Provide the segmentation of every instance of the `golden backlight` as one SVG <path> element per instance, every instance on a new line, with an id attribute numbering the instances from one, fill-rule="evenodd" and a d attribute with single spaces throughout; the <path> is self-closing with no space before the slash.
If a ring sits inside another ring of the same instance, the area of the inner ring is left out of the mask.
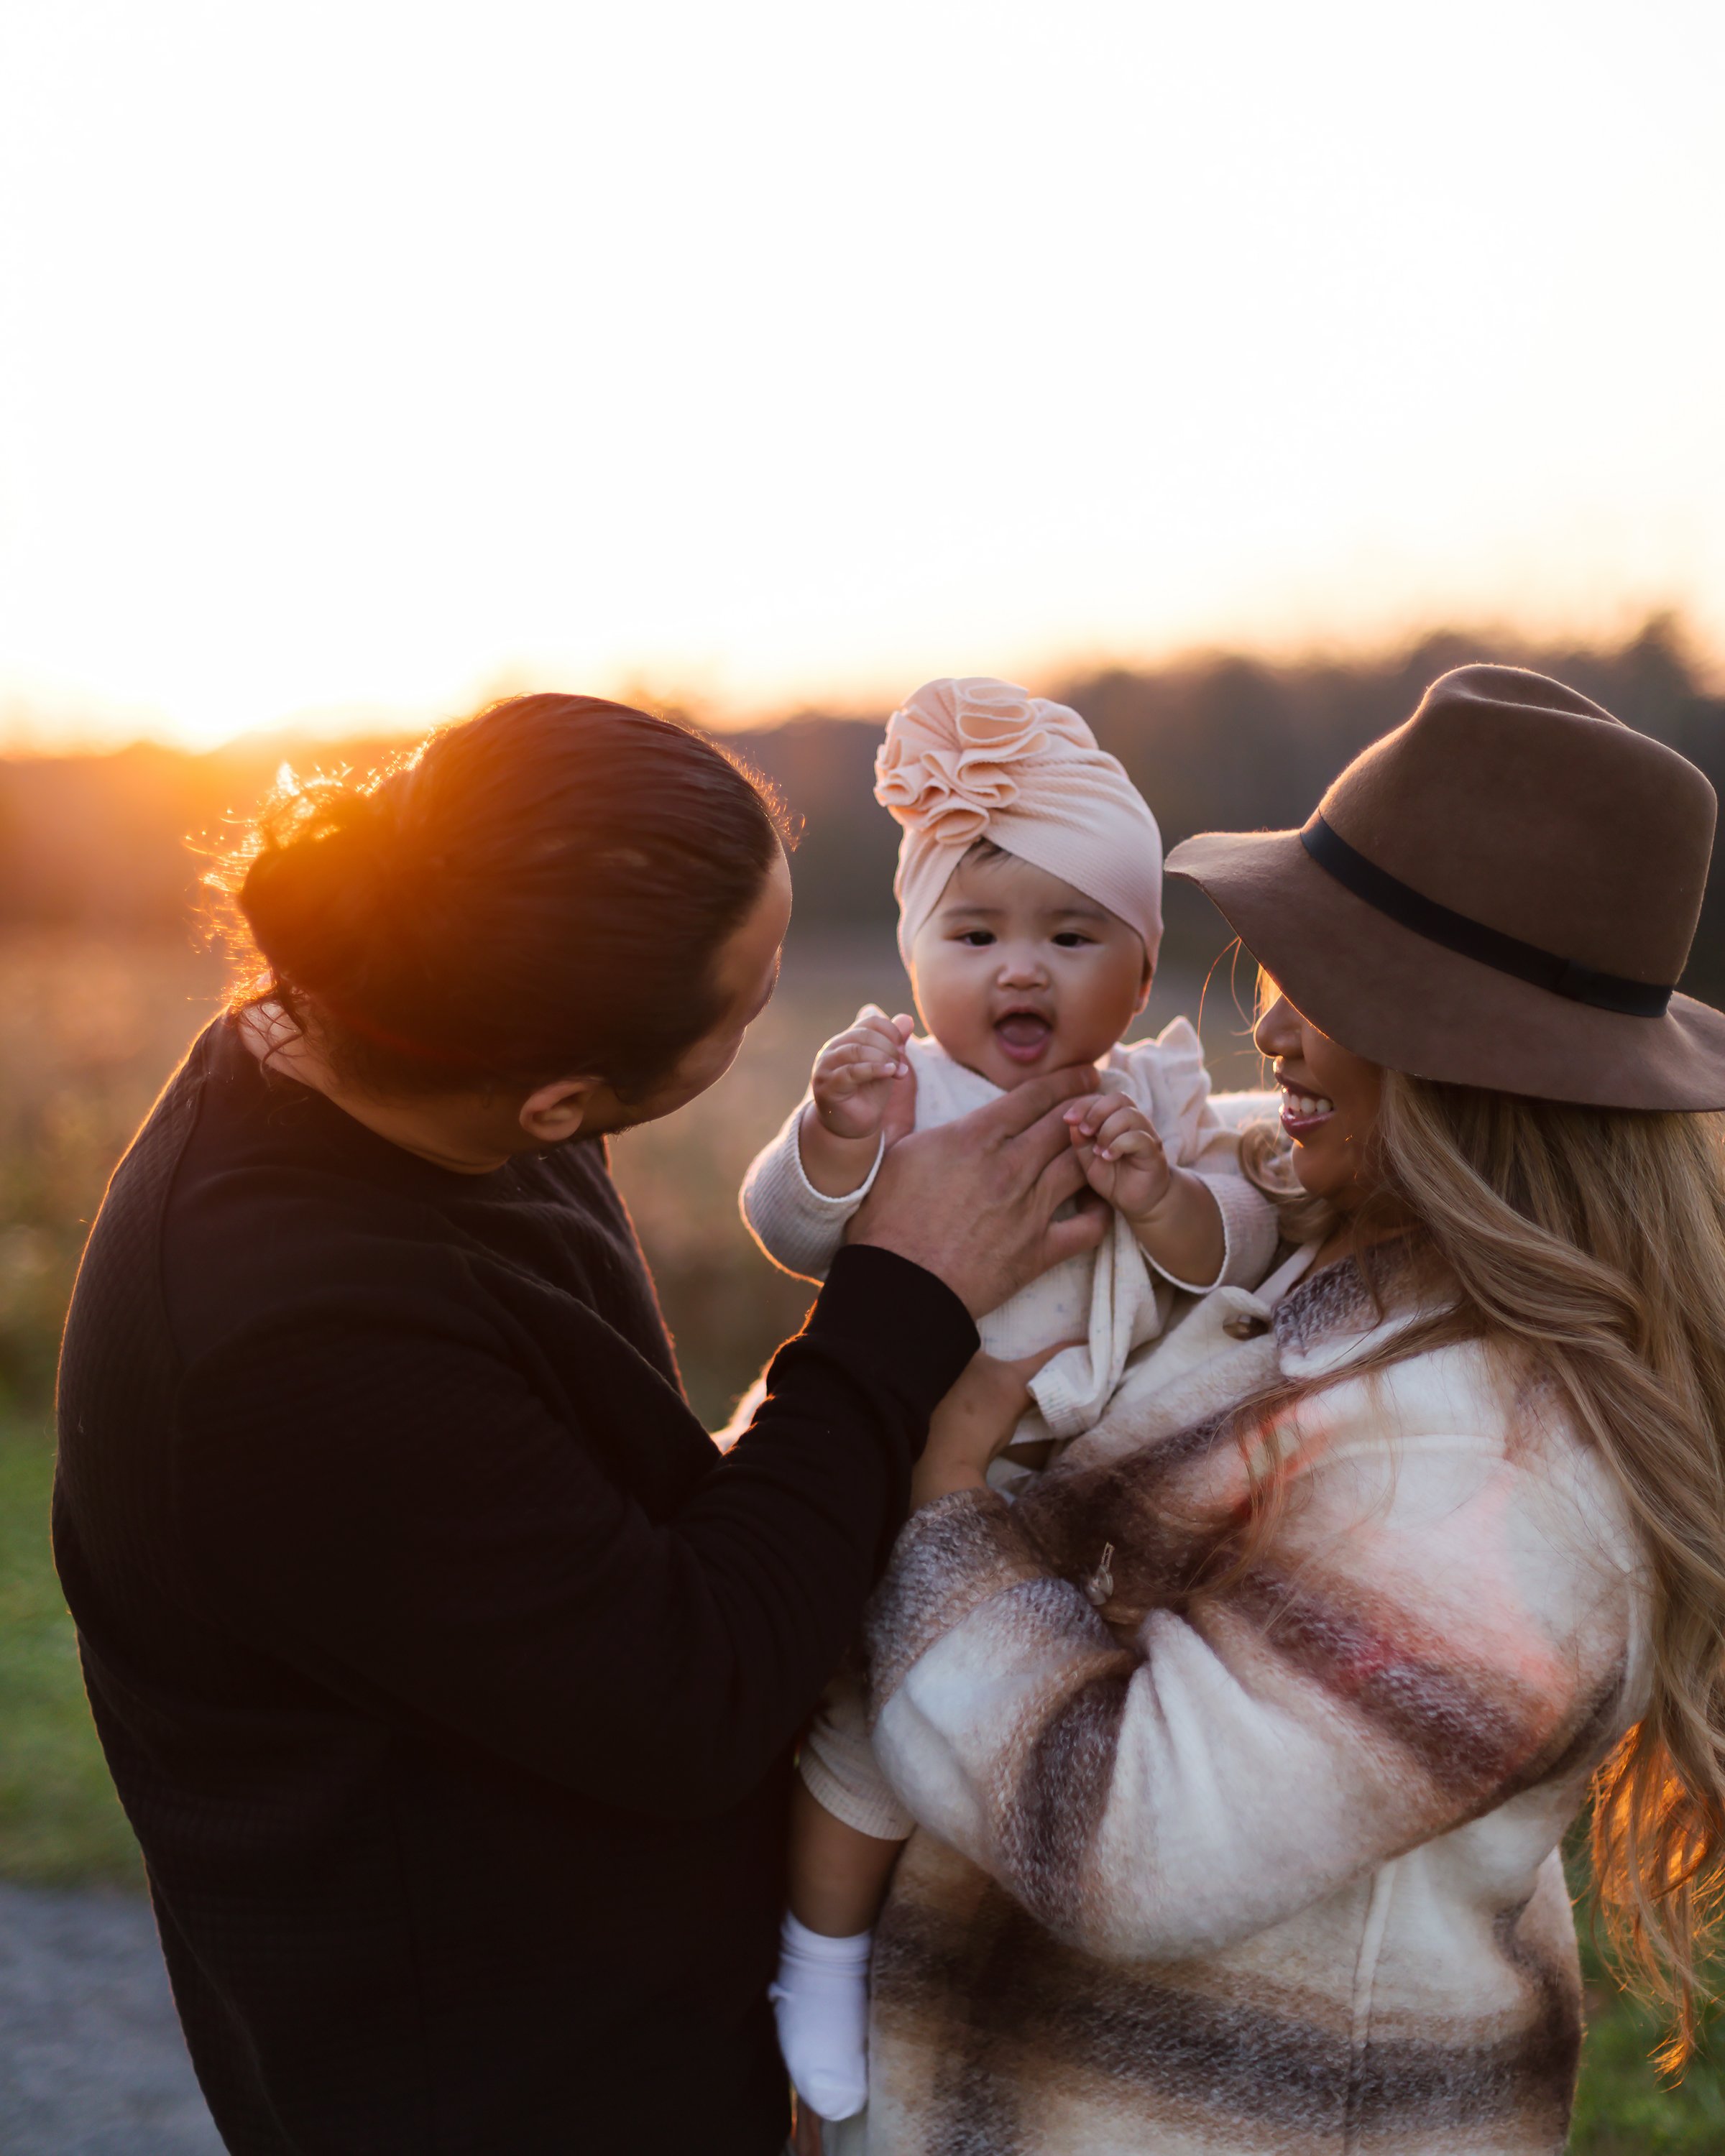
<path id="1" fill-rule="evenodd" d="M 812 699 L 880 700 L 936 671 L 1040 672 L 1060 661 L 1227 638 L 1260 645 L 1373 637 L 1442 615 L 1606 631 L 1652 603 L 1676 603 L 1725 648 L 1725 280 L 1717 274 L 1725 189 L 1725 10 L 1716 4 L 1189 5 L 1156 0 L 572 4 L 12 0 L 0 22 L 0 730 L 44 745 L 148 732 L 196 743 L 263 724 L 414 719 L 521 679 L 691 696 L 723 714 Z"/>

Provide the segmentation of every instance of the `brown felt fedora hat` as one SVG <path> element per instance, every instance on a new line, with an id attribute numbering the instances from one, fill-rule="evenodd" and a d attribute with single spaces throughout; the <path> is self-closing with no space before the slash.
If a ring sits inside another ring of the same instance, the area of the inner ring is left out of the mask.
<path id="1" fill-rule="evenodd" d="M 1687 1111 L 1725 1109 L 1725 1014 L 1676 992 L 1697 923 L 1717 807 L 1708 780 L 1684 758 L 1556 680 L 1514 667 L 1474 664 L 1434 682 L 1412 717 L 1362 753 L 1337 778 L 1302 830 L 1198 835 L 1173 850 L 1167 870 L 1199 886 L 1306 1019 L 1348 1049 L 1377 1063 L 1426 1078 L 1599 1106 Z"/>

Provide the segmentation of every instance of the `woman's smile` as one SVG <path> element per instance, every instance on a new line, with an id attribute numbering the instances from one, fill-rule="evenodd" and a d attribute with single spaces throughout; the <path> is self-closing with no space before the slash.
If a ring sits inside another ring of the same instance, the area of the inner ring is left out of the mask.
<path id="1" fill-rule="evenodd" d="M 1301 1184 L 1313 1196 L 1327 1197 L 1343 1212 L 1353 1209 L 1369 1181 L 1368 1154 L 1378 1111 L 1382 1074 L 1378 1067 L 1343 1047 L 1306 1019 L 1266 975 L 1254 1038 L 1260 1054 L 1271 1062 L 1273 1081 L 1281 1094 L 1281 1126 L 1293 1144 L 1292 1163 Z"/>
<path id="2" fill-rule="evenodd" d="M 1284 1130 L 1296 1139 L 1319 1128 L 1332 1117 L 1336 1110 L 1332 1101 L 1312 1087 L 1303 1085 L 1280 1072 L 1275 1080 L 1283 1096 L 1280 1118 Z"/>

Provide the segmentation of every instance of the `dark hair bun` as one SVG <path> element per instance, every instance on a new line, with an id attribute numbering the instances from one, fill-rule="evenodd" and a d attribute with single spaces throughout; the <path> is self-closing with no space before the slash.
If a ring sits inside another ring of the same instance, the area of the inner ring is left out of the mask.
<path id="1" fill-rule="evenodd" d="M 716 1019 L 713 957 L 757 899 L 779 844 L 774 809 L 762 789 L 718 747 L 682 726 L 601 700 L 547 695 L 511 699 L 440 732 L 371 784 L 288 780 L 263 812 L 234 897 L 270 977 L 263 986 L 295 1011 L 308 1004 L 321 1038 L 352 1074 L 385 1091 L 427 1090 L 491 1077 L 536 1084 L 557 1075 L 599 1075 L 624 1091 L 652 1085 Z"/>
<path id="2" fill-rule="evenodd" d="M 279 976 L 314 995 L 351 986 L 370 968 L 379 942 L 379 908 L 392 880 L 400 876 L 399 834 L 376 793 L 326 778 L 305 782 L 286 781 L 259 821 L 254 853 L 238 894 L 239 904 L 259 949 Z"/>

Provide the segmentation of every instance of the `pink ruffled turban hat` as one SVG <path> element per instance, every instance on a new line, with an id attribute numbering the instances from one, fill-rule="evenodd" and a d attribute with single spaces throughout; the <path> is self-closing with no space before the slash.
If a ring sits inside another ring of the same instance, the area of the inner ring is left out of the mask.
<path id="1" fill-rule="evenodd" d="M 891 716 L 876 762 L 875 797 L 904 827 L 894 888 L 900 906 L 899 948 L 908 967 L 912 943 L 968 847 L 984 837 L 1009 853 L 1065 881 L 1108 909 L 1138 932 L 1153 966 L 1162 933 L 1162 843 L 1156 821 L 1119 761 L 1101 750 L 1077 712 L 994 678 L 971 677 L 927 682 Z"/>

